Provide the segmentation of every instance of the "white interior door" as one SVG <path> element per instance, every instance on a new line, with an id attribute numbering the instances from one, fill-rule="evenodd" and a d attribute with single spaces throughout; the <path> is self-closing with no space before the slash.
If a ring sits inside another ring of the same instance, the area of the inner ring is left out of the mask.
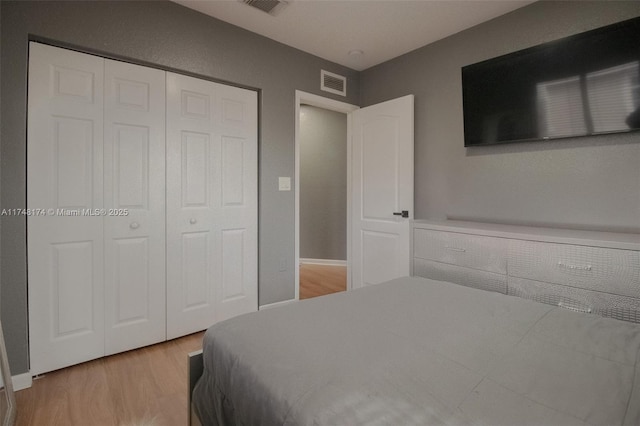
<path id="1" fill-rule="evenodd" d="M 104 145 L 105 235 L 105 354 L 107 355 L 163 341 L 166 335 L 165 224 L 165 71 L 111 60 L 105 60 Z"/>
<path id="2" fill-rule="evenodd" d="M 167 338 L 173 338 L 203 329 L 222 319 L 238 314 L 257 310 L 257 96 L 255 92 L 171 73 L 167 73 Z"/>
<path id="3" fill-rule="evenodd" d="M 103 237 L 103 217 L 88 214 L 91 210 L 103 208 L 103 59 L 75 52 L 30 42 L 27 165 L 27 206 L 33 213 L 27 218 L 28 242 L 30 353 L 31 371 L 33 375 L 104 356 Z"/>
<path id="4" fill-rule="evenodd" d="M 410 221 L 413 216 L 413 202 L 414 100 L 413 94 L 404 97 L 353 111 L 352 171 L 352 289 L 374 284 L 410 274 Z M 401 216 L 403 211 L 407 212 L 405 217 Z"/>

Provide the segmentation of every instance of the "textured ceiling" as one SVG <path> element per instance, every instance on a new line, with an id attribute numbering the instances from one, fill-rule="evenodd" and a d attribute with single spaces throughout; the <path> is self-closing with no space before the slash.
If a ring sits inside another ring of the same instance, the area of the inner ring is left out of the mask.
<path id="1" fill-rule="evenodd" d="M 383 62 L 531 3 L 531 0 L 489 1 L 483 0 L 462 1 L 458 0 L 435 1 L 431 0 L 292 0 L 274 16 L 253 8 L 237 0 L 172 0 L 177 3 L 262 35 L 282 43 L 357 70 L 362 70 Z M 348 55 L 353 50 L 364 52 L 359 55 Z"/>

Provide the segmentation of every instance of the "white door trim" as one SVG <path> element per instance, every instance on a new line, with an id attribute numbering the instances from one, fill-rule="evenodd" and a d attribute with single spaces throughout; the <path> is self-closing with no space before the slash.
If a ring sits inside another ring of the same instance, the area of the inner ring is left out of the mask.
<path id="1" fill-rule="evenodd" d="M 351 288 L 350 264 L 351 240 L 351 138 L 352 129 L 350 113 L 358 109 L 358 106 L 301 91 L 296 90 L 295 103 L 295 168 L 294 185 L 295 189 L 294 193 L 295 201 L 295 260 L 294 264 L 295 284 L 295 300 L 299 300 L 300 250 L 300 196 L 299 192 L 300 170 L 300 143 L 299 139 L 300 127 L 300 108 L 301 104 L 305 104 L 329 110 L 347 114 L 347 232 L 347 291 Z"/>

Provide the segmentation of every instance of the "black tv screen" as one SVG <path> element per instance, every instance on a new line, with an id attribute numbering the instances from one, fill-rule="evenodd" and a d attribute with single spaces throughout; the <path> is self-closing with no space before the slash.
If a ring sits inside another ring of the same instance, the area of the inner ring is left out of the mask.
<path id="1" fill-rule="evenodd" d="M 509 142 L 531 141 L 633 131 L 640 130 L 640 17 L 471 65 L 462 68 L 465 147 Z"/>

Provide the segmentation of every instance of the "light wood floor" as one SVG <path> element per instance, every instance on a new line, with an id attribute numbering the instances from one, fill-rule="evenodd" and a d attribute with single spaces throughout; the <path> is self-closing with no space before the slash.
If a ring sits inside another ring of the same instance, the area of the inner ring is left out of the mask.
<path id="1" fill-rule="evenodd" d="M 346 289 L 346 266 L 319 265 L 309 264 L 300 264 L 300 299 L 305 299 L 347 290 Z"/>
<path id="2" fill-rule="evenodd" d="M 34 380 L 32 387 L 16 393 L 18 412 L 16 425 L 21 426 L 106 426 L 111 425 L 178 426 L 187 424 L 187 353 L 202 349 L 202 338 L 204 333 L 200 332 L 182 338 L 136 350 L 103 358 L 53 372 Z"/>
<path id="3" fill-rule="evenodd" d="M 187 353 L 202 349 L 202 339 L 204 332 L 200 332 L 186 337 L 88 362 L 46 374 L 34 380 L 32 387 L 16 393 L 18 412 L 16 426 L 139 426 L 178 426 L 187 424 Z M 346 290 L 346 267 L 319 265 L 300 265 L 300 300 Z"/>

